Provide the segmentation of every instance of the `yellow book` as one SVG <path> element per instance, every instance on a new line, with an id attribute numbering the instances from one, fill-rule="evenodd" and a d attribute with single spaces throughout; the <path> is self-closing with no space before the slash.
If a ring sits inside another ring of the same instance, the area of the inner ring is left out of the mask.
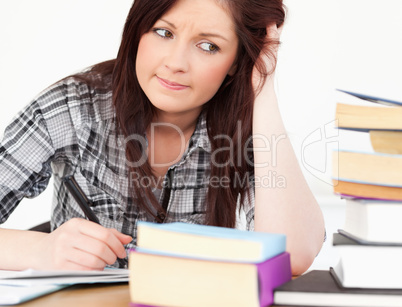
<path id="1" fill-rule="evenodd" d="M 333 175 L 335 187 L 337 184 L 337 180 L 344 181 L 367 184 L 378 185 L 402 188 L 402 155 L 397 155 L 377 153 L 370 153 L 340 150 L 333 153 Z"/>
<path id="2" fill-rule="evenodd" d="M 220 307 L 224 306 L 239 307 L 258 307 L 271 305 L 273 301 L 273 289 L 291 280 L 290 255 L 286 252 L 260 263 L 248 263 L 216 261 L 143 253 L 133 250 L 129 254 L 130 288 L 131 306 L 160 306 L 183 307 Z"/>
<path id="3" fill-rule="evenodd" d="M 137 229 L 137 247 L 130 251 L 129 258 L 130 290 L 131 306 L 205 307 L 240 306 L 258 307 L 271 305 L 273 301 L 273 289 L 291 279 L 290 255 L 286 251 L 286 236 L 282 234 L 243 231 L 229 228 L 181 223 L 174 223 L 160 224 L 145 222 L 138 222 Z"/>
<path id="4" fill-rule="evenodd" d="M 368 131 L 369 130 L 402 130 L 402 107 L 380 106 L 367 106 L 353 105 L 338 103 L 336 109 L 336 116 L 338 129 L 339 128 Z"/>
<path id="5" fill-rule="evenodd" d="M 402 131 L 390 131 L 376 130 L 372 130 L 368 133 L 370 133 L 370 138 L 371 144 L 375 152 L 379 152 L 391 154 L 402 154 Z M 401 120 L 402 122 L 402 117 Z"/>

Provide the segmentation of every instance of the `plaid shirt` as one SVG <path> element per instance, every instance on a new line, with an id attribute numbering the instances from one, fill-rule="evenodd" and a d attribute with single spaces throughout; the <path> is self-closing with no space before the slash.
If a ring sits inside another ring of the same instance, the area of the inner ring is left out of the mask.
<path id="1" fill-rule="evenodd" d="M 92 209 L 104 227 L 114 228 L 133 237 L 134 241 L 127 245 L 127 249 L 134 247 L 136 242 L 136 221 L 150 221 L 151 217 L 138 207 L 129 190 L 130 178 L 125 154 L 124 137 L 116 134 L 116 124 L 111 91 L 96 90 L 72 78 L 68 78 L 55 84 L 42 93 L 17 115 L 6 129 L 0 146 L 0 223 L 4 223 L 23 197 L 31 198 L 37 196 L 47 187 L 50 177 L 54 175 L 54 193 L 51 223 L 53 230 L 73 217 L 84 217 L 83 212 L 66 189 L 61 180 L 64 176 L 73 175 L 87 196 L 94 203 Z M 205 116 L 199 118 L 195 131 L 190 140 L 188 149 L 179 162 L 169 168 L 159 197 L 160 202 L 168 204 L 166 222 L 180 221 L 203 224 L 205 216 L 205 203 L 210 174 L 211 147 L 207 133 Z M 251 191 L 250 203 L 245 204 L 246 212 L 247 230 L 254 230 L 254 192 Z"/>

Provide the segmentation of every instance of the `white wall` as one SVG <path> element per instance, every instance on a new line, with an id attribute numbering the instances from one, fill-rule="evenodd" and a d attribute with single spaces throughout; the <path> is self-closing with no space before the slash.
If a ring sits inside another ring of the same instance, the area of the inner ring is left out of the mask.
<path id="1" fill-rule="evenodd" d="M 0 1 L 0 103 L 1 107 L 0 118 L 0 134 L 14 115 L 35 96 L 49 85 L 66 76 L 96 63 L 114 58 L 119 47 L 122 30 L 128 11 L 132 4 L 132 0 L 71 0 L 67 1 L 57 0 L 15 0 L 11 1 Z M 9 219 L 2 227 L 24 229 L 38 224 L 49 219 L 52 190 L 50 187 L 39 198 L 23 201 Z"/>
<path id="2" fill-rule="evenodd" d="M 331 246 L 331 234 L 343 225 L 344 203 L 333 195 L 330 183 L 330 151 L 339 147 L 371 150 L 366 135 L 340 132 L 333 128 L 335 103 L 339 101 L 347 102 L 352 99 L 334 91 L 338 88 L 375 95 L 402 101 L 402 8 L 402 0 L 284 0 L 288 8 L 288 18 L 282 36 L 283 43 L 280 50 L 277 77 L 277 92 L 286 126 L 309 183 L 322 207 L 326 221 L 329 239 L 324 245 L 322 253 L 318 256 L 314 267 L 325 268 L 336 263 L 336 255 Z M 52 83 L 65 76 L 95 63 L 115 57 L 125 18 L 132 1 L 128 0 L 111 1 L 107 0 L 15 0 L 0 2 L 0 104 L 2 108 L 0 115 L 0 131 L 2 131 L 13 115 L 32 99 L 37 93 Z M 23 229 L 49 219 L 52 190 L 48 190 L 35 200 L 24 200 L 3 227 Z"/>

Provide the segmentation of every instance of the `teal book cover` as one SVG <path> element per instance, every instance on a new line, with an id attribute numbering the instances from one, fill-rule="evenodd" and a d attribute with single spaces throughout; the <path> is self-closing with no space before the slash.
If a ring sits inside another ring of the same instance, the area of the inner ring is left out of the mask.
<path id="1" fill-rule="evenodd" d="M 182 233 L 192 235 L 195 239 L 198 237 L 206 237 L 226 240 L 255 242 L 261 246 L 260 253 L 253 262 L 258 263 L 266 260 L 285 252 L 286 248 L 286 237 L 284 234 L 268 233 L 242 230 L 230 228 L 184 223 L 180 222 L 161 224 L 146 222 L 138 222 L 138 228 L 150 227 L 168 232 Z M 140 252 L 171 256 L 197 258 L 205 259 L 205 257 L 199 257 L 195 254 L 176 253 L 164 251 L 156 248 L 154 249 L 144 248 L 140 244 L 136 247 L 136 251 Z M 250 259 L 237 259 L 236 262 L 250 262 Z M 225 260 L 212 257 L 210 260 Z M 242 247 L 239 243 L 239 251 Z M 228 259 L 228 261 L 233 261 L 233 259 Z"/>

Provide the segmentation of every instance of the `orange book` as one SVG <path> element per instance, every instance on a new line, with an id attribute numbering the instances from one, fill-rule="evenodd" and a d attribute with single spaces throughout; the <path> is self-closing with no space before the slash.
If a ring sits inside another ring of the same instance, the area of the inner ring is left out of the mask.
<path id="1" fill-rule="evenodd" d="M 377 185 L 361 183 L 344 181 L 340 180 L 333 180 L 333 188 L 335 193 L 337 194 L 362 198 L 384 199 L 387 200 L 402 200 L 402 187 L 396 187 Z"/>

